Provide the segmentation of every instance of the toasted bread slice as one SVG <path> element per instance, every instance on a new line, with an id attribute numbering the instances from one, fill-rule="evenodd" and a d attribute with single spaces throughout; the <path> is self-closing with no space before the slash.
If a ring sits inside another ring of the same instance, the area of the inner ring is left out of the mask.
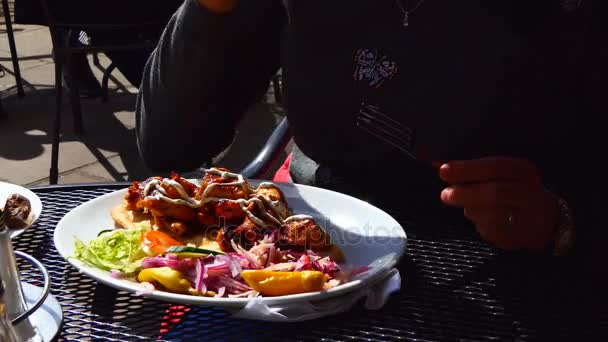
<path id="1" fill-rule="evenodd" d="M 219 243 L 213 239 L 205 238 L 202 242 L 198 247 L 214 251 L 223 252 L 220 247 Z"/>
<path id="2" fill-rule="evenodd" d="M 123 203 L 113 209 L 111 212 L 112 217 L 118 226 L 127 229 L 137 229 L 137 223 L 146 223 L 151 225 L 153 221 L 151 215 L 142 213 L 138 211 L 128 210 Z"/>
<path id="3" fill-rule="evenodd" d="M 209 232 L 203 232 L 192 236 L 179 238 L 177 239 L 186 245 L 196 246 L 194 247 L 201 248 L 211 250 L 224 253 L 223 252 L 220 247 L 220 246 L 214 238 L 213 234 Z"/>

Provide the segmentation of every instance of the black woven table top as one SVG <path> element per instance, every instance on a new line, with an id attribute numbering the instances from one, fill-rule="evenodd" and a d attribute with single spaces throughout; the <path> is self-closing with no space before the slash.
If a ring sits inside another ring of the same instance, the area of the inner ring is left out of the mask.
<path id="1" fill-rule="evenodd" d="M 55 225 L 69 211 L 81 203 L 126 186 L 122 184 L 108 185 L 51 187 L 35 189 L 44 204 L 43 214 L 34 226 L 14 241 L 15 249 L 31 254 L 46 265 L 52 277 L 52 293 L 61 303 L 64 313 L 63 327 L 59 337 L 59 341 L 128 341 L 151 340 L 181 341 L 272 340 L 312 340 L 341 341 L 346 340 L 481 341 L 608 341 L 608 309 L 600 294 L 585 291 L 584 282 L 567 262 L 558 262 L 551 258 L 532 258 L 528 256 L 501 254 L 481 241 L 470 227 L 449 226 L 433 227 L 430 223 L 410 221 L 392 213 L 404 226 L 408 235 L 408 250 L 399 267 L 403 280 L 401 291 L 392 296 L 385 307 L 377 311 L 365 310 L 361 304 L 344 314 L 301 323 L 269 323 L 236 319 L 221 308 L 175 305 L 148 299 L 102 285 L 81 274 L 61 258 L 54 247 L 52 238 Z M 40 285 L 39 274 L 21 264 L 22 279 L 35 285 Z"/>

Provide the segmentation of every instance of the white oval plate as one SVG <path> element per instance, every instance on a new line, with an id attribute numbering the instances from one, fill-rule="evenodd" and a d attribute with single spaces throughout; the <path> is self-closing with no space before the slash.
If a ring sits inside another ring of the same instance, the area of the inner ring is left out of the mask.
<path id="1" fill-rule="evenodd" d="M 407 239 L 404 231 L 400 224 L 385 212 L 365 202 L 343 194 L 309 186 L 289 184 L 277 184 L 284 194 L 288 204 L 296 214 L 305 214 L 313 216 L 316 220 L 330 235 L 333 242 L 342 248 L 348 264 L 359 266 L 369 266 L 374 268 L 352 281 L 329 290 L 323 291 L 275 297 L 261 297 L 262 303 L 269 305 L 322 300 L 362 288 L 390 271 L 397 263 L 405 251 Z M 59 254 L 80 271 L 99 282 L 118 289 L 133 292 L 144 291 L 144 287 L 133 280 L 112 278 L 109 272 L 88 266 L 73 257 L 75 236 L 86 242 L 95 238 L 100 231 L 114 227 L 114 222 L 110 214 L 111 209 L 122 203 L 127 190 L 125 189 L 104 195 L 85 203 L 74 209 L 61 219 L 56 228 L 54 235 L 54 242 Z M 245 298 L 214 298 L 177 294 L 161 291 L 155 291 L 143 296 L 174 303 L 242 308 L 252 299 Z"/>
<path id="2" fill-rule="evenodd" d="M 4 182 L 0 182 L 0 208 L 3 209 L 7 198 L 12 194 L 16 193 L 21 195 L 25 197 L 30 201 L 31 209 L 32 217 L 31 215 L 32 225 L 40 217 L 42 210 L 42 204 L 40 198 L 34 193 L 28 189 L 21 186 L 9 183 Z M 14 238 L 19 235 L 25 231 L 25 229 L 15 230 L 15 231 L 11 233 L 11 238 Z"/>

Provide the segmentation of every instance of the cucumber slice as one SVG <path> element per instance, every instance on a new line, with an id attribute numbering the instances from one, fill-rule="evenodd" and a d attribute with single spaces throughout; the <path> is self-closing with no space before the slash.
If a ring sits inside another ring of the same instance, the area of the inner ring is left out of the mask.
<path id="1" fill-rule="evenodd" d="M 224 255 L 225 253 L 217 251 L 212 250 L 193 247 L 185 246 L 171 246 L 165 250 L 165 253 L 172 253 L 184 257 L 200 257 L 210 255 Z"/>
<path id="2" fill-rule="evenodd" d="M 105 233 L 114 231 L 116 229 L 105 229 L 107 230 L 102 230 L 102 231 L 98 233 L 98 237 Z"/>

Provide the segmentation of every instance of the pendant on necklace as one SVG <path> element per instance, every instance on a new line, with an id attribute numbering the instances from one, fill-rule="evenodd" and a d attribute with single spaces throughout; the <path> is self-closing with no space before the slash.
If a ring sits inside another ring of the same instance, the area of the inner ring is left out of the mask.
<path id="1" fill-rule="evenodd" d="M 409 25 L 409 13 L 407 10 L 404 14 L 403 27 L 406 27 L 406 29 Z"/>

